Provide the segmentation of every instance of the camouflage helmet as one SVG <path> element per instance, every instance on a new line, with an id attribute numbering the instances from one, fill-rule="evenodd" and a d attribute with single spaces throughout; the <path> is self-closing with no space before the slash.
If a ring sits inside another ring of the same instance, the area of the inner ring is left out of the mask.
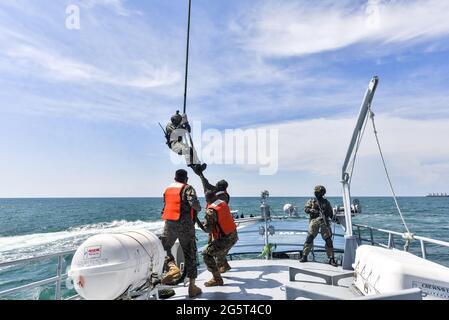
<path id="1" fill-rule="evenodd" d="M 228 187 L 228 182 L 225 180 L 221 180 L 216 183 L 216 187 L 218 191 L 226 191 Z"/>
<path id="2" fill-rule="evenodd" d="M 171 122 L 176 126 L 180 124 L 182 120 L 182 116 L 179 113 L 179 111 L 177 111 L 176 114 L 174 114 L 171 118 Z"/>
<path id="3" fill-rule="evenodd" d="M 316 186 L 315 185 L 314 192 L 315 193 L 317 193 L 322 195 L 323 197 L 326 193 L 326 188 L 324 186 L 320 185 Z"/>

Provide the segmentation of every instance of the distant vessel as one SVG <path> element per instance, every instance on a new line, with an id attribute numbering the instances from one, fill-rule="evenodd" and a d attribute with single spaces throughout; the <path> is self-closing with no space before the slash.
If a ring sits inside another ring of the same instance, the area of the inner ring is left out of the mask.
<path id="1" fill-rule="evenodd" d="M 430 193 L 425 197 L 449 197 L 449 195 L 446 193 Z"/>

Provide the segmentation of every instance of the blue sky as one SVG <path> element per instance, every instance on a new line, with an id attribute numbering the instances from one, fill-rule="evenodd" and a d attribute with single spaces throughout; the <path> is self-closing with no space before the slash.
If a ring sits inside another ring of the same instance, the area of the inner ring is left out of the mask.
<path id="1" fill-rule="evenodd" d="M 371 77 L 378 74 L 381 81 L 373 106 L 389 166 L 398 192 L 402 195 L 421 195 L 430 192 L 449 192 L 449 94 L 447 89 L 449 82 L 449 2 L 436 0 L 404 1 L 281 1 L 247 0 L 217 1 L 193 0 L 188 111 L 191 121 L 202 121 L 202 129 L 256 128 L 265 127 L 279 129 L 279 172 L 272 176 L 259 176 L 258 168 L 233 165 L 211 165 L 207 173 L 211 180 L 229 179 L 232 194 L 245 196 L 258 195 L 261 190 L 268 189 L 274 195 L 306 196 L 316 183 L 325 184 L 331 195 L 340 195 L 340 169 L 363 94 Z M 165 123 L 171 114 L 182 106 L 187 1 L 87 0 L 83 1 L 17 0 L 0 3 L 0 177 L 0 197 L 159 196 L 179 166 L 172 164 L 157 123 Z M 383 195 L 389 192 L 370 129 L 362 146 L 353 182 L 353 193 L 363 195 Z M 80 9 L 80 30 L 70 30 L 65 27 L 67 5 L 77 5 Z M 194 178 L 190 181 L 199 188 L 199 181 Z"/>

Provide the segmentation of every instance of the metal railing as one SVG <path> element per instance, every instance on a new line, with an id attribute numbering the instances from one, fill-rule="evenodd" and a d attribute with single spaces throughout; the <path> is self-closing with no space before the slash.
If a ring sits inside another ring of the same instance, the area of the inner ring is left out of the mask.
<path id="1" fill-rule="evenodd" d="M 61 290 L 63 281 L 67 279 L 68 275 L 63 272 L 63 265 L 64 257 L 74 254 L 76 250 L 71 250 L 47 255 L 0 263 L 0 273 L 2 268 L 13 266 L 23 265 L 57 258 L 56 275 L 52 277 L 37 281 L 21 286 L 0 291 L 0 297 L 17 293 L 51 284 L 55 284 L 55 300 L 61 300 L 62 296 Z M 372 245 L 388 248 L 395 248 L 395 237 L 404 239 L 404 234 L 399 232 L 384 229 L 376 228 L 365 225 L 353 224 L 357 231 L 357 235 L 360 243 L 366 242 Z M 449 248 L 449 242 L 413 235 L 413 239 L 420 242 L 421 255 L 423 259 L 427 259 L 427 255 L 426 244 L 430 243 L 439 246 Z M 374 231 L 387 235 L 388 239 L 387 244 L 380 242 L 376 242 L 374 236 Z M 292 232 L 307 233 L 306 229 L 276 229 L 276 232 Z M 253 233 L 258 233 L 258 230 L 241 230 L 238 234 Z M 362 229 L 369 231 L 369 238 L 362 237 Z M 287 246 L 297 246 L 297 243 L 278 243 L 278 245 Z M 66 299 L 70 300 L 78 299 L 80 295 L 75 295 Z M 257 244 L 240 245 L 236 244 L 235 247 L 253 246 Z M 334 233 L 333 237 L 344 237 L 343 234 Z M 256 245 L 263 245 L 259 243 Z"/>
<path id="2" fill-rule="evenodd" d="M 307 234 L 309 230 L 303 229 L 284 228 L 282 229 L 275 229 L 275 233 L 282 232 L 288 232 L 303 233 Z M 265 245 L 261 243 L 247 244 L 238 244 L 238 242 L 232 247 L 236 248 L 239 247 L 241 248 L 246 247 L 250 247 L 263 246 Z M 276 245 L 281 246 L 299 246 L 303 244 L 301 243 L 299 244 L 295 242 L 294 243 L 284 242 L 277 242 Z M 240 230 L 238 231 L 239 235 L 244 234 L 256 233 L 259 234 L 259 230 Z M 332 236 L 333 238 L 336 237 L 344 238 L 344 234 L 333 233 Z M 314 250 L 315 248 L 320 249 L 325 249 L 325 246 L 315 245 L 314 246 Z M 341 250 L 335 249 L 337 253 L 338 252 L 342 252 Z M 240 253 L 234 253 L 231 255 L 237 255 Z M 273 235 L 268 234 L 268 238 L 269 237 Z"/>
<path id="3" fill-rule="evenodd" d="M 374 245 L 383 247 L 388 248 L 395 248 L 395 236 L 405 240 L 404 233 L 383 229 L 371 227 L 366 225 L 352 224 L 357 230 L 357 236 L 360 242 L 360 243 L 367 242 L 374 246 Z M 444 247 L 449 248 L 449 242 L 434 239 L 430 238 L 413 235 L 412 239 L 420 242 L 421 255 L 423 259 L 427 259 L 427 254 L 426 243 L 430 243 L 435 245 Z M 388 243 L 376 242 L 374 239 L 374 231 L 379 232 L 388 236 Z M 361 229 L 369 230 L 369 239 L 362 237 Z"/>
<path id="4" fill-rule="evenodd" d="M 62 300 L 62 282 L 68 278 L 68 274 L 63 272 L 64 262 L 64 257 L 75 254 L 76 250 L 70 250 L 52 254 L 4 262 L 0 262 L 0 274 L 3 268 L 14 266 L 20 266 L 57 258 L 57 262 L 56 266 L 55 275 L 51 277 L 24 285 L 0 291 L 0 298 L 6 296 L 48 285 L 55 284 L 55 300 Z M 261 220 L 260 218 L 254 217 L 239 221 L 242 223 Z M 295 230 L 288 229 L 284 230 L 279 230 L 277 231 L 306 232 L 308 230 Z M 66 299 L 69 300 L 79 299 L 80 295 L 75 295 Z M 279 217 L 279 219 L 284 219 L 287 217 Z M 238 231 L 241 233 L 245 233 L 247 231 Z M 281 244 L 285 246 L 289 244 Z M 200 253 L 201 249 L 197 251 Z"/>
<path id="5" fill-rule="evenodd" d="M 57 258 L 56 275 L 52 277 L 37 281 L 21 286 L 0 291 L 0 297 L 17 293 L 51 284 L 55 284 L 55 300 L 61 300 L 62 295 L 61 293 L 62 281 L 68 277 L 67 273 L 63 273 L 63 265 L 64 257 L 69 255 L 73 255 L 76 250 L 71 250 L 42 256 L 29 258 L 18 260 L 11 261 L 0 263 L 0 273 L 2 268 L 13 266 L 30 264 L 31 263 L 39 262 L 52 259 Z M 75 299 L 78 297 L 76 295 L 68 299 Z"/>

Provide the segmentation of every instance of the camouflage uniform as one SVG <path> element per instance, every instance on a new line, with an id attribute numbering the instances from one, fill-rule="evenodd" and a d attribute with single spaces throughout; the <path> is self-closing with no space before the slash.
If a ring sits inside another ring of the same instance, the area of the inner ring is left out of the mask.
<path id="1" fill-rule="evenodd" d="M 195 164 L 199 164 L 200 162 L 197 155 L 195 150 L 189 146 L 183 141 L 183 137 L 184 137 L 186 133 L 186 129 L 182 125 L 176 126 L 171 122 L 166 125 L 166 133 L 169 146 L 171 150 L 177 154 L 186 156 L 185 157 L 187 165 Z"/>
<path id="2" fill-rule="evenodd" d="M 320 231 L 322 237 L 326 244 L 326 251 L 329 258 L 331 258 L 334 256 L 333 251 L 332 232 L 330 226 L 329 219 L 332 218 L 333 214 L 332 206 L 328 200 L 323 198 L 320 202 L 317 198 L 313 198 L 306 202 L 304 211 L 310 215 L 308 235 L 304 244 L 303 256 L 307 256 L 313 248 L 313 241 Z M 320 206 L 322 212 L 325 217 L 326 221 L 323 220 L 320 216 Z M 311 210 L 314 209 L 315 211 Z"/>
<path id="3" fill-rule="evenodd" d="M 201 211 L 201 207 L 196 195 L 196 190 L 191 186 L 187 186 L 183 191 L 181 195 L 182 202 L 181 203 L 181 218 L 177 221 L 173 221 L 169 220 L 165 221 L 164 231 L 161 239 L 163 246 L 167 253 L 167 257 L 165 259 L 165 267 L 169 262 L 176 261 L 171 253 L 171 249 L 178 238 L 184 254 L 186 273 L 188 278 L 197 278 L 197 251 L 194 222 L 190 216 L 190 208 L 193 208 L 197 212 Z"/>
<path id="4" fill-rule="evenodd" d="M 214 274 L 218 272 L 220 267 L 227 265 L 227 261 L 226 257 L 229 251 L 232 247 L 238 240 L 238 235 L 236 230 L 228 235 L 224 236 L 222 235 L 219 239 L 215 239 L 211 238 L 211 240 L 206 248 L 203 252 L 204 261 L 209 271 Z M 218 217 L 216 211 L 209 207 L 206 211 L 206 220 L 204 224 L 205 230 L 211 234 L 213 229 L 215 228 L 218 223 Z"/>

